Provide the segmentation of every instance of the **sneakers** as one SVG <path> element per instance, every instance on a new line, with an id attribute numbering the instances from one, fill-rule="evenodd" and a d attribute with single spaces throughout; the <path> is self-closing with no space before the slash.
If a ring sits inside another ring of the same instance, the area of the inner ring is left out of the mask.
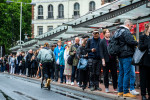
<path id="1" fill-rule="evenodd" d="M 71 82 L 72 87 L 74 84 L 74 82 Z"/>
<path id="2" fill-rule="evenodd" d="M 90 90 L 93 91 L 96 89 L 94 87 L 90 87 Z"/>
<path id="3" fill-rule="evenodd" d="M 71 82 L 69 80 L 68 84 L 71 85 Z"/>
<path id="4" fill-rule="evenodd" d="M 118 92 L 117 89 L 114 89 L 114 93 L 117 93 Z"/>
<path id="5" fill-rule="evenodd" d="M 129 92 L 133 95 L 139 95 L 139 92 L 136 92 L 136 90 L 133 90 Z"/>
<path id="6" fill-rule="evenodd" d="M 69 83 L 67 80 L 66 84 L 68 85 Z"/>
<path id="7" fill-rule="evenodd" d="M 136 95 L 132 95 L 131 93 L 127 93 L 122 95 L 124 96 L 122 97 L 136 97 Z"/>
<path id="8" fill-rule="evenodd" d="M 108 93 L 109 93 L 109 88 L 105 88 L 105 92 Z"/>
<path id="9" fill-rule="evenodd" d="M 99 87 L 97 87 L 94 89 L 101 91 L 103 90 Z"/>
<path id="10" fill-rule="evenodd" d="M 123 94 L 123 92 L 118 92 L 118 96 L 122 96 Z"/>

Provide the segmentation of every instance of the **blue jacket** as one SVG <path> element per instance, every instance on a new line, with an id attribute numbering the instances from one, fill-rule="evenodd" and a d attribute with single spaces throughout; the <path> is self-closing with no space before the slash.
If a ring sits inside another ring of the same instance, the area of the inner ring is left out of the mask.
<path id="1" fill-rule="evenodd" d="M 66 44 L 65 43 L 63 48 L 65 48 L 60 52 L 59 57 L 59 64 L 61 65 L 65 65 L 64 54 Z"/>
<path id="2" fill-rule="evenodd" d="M 54 53 L 56 61 L 57 61 L 58 57 L 58 53 L 59 53 L 65 49 L 61 46 L 60 51 L 58 45 L 54 50 Z"/>

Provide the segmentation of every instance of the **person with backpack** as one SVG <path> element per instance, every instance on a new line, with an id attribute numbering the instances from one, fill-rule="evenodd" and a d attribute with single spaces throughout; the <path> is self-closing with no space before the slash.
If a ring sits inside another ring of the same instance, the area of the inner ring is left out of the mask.
<path id="1" fill-rule="evenodd" d="M 42 85 L 43 83 L 44 78 L 46 80 L 45 87 L 48 87 L 50 84 L 51 79 L 50 81 L 50 74 L 51 76 L 50 70 L 52 66 L 52 63 L 55 58 L 54 54 L 50 48 L 48 43 L 45 43 L 44 46 L 45 47 L 41 49 L 38 54 L 37 59 L 39 59 L 41 64 L 42 64 L 42 75 L 43 73 L 42 81 Z"/>
<path id="2" fill-rule="evenodd" d="M 145 24 L 145 30 L 141 36 L 140 37 L 139 44 L 139 48 L 141 51 L 145 51 L 145 52 L 141 61 L 140 66 L 139 64 L 140 74 L 140 86 L 142 98 L 141 100 L 146 100 L 150 100 L 150 23 L 146 23 L 148 24 Z M 148 93 L 148 99 L 146 97 L 146 89 Z"/>
<path id="3" fill-rule="evenodd" d="M 133 65 L 131 64 L 133 55 L 135 51 L 135 48 L 138 44 L 134 39 L 132 35 L 131 34 L 130 30 L 131 30 L 133 25 L 131 20 L 125 20 L 124 25 L 121 25 L 117 30 L 114 35 L 114 39 L 118 41 L 118 42 L 117 46 L 119 47 L 118 51 L 118 55 L 117 53 L 119 60 L 119 69 L 118 86 L 118 94 L 119 96 L 128 97 L 136 97 L 136 95 L 131 94 L 128 89 L 128 88 L 130 84 L 129 85 L 130 77 L 130 73 L 131 75 Z M 132 91 L 136 92 L 135 90 Z"/>
<path id="4" fill-rule="evenodd" d="M 100 45 L 101 53 L 100 51 L 101 55 L 101 56 L 103 68 L 104 79 L 105 91 L 107 94 L 109 91 L 109 81 L 108 77 L 109 75 L 109 71 L 110 69 L 111 73 L 113 81 L 113 86 L 115 93 L 117 90 L 117 61 L 116 56 L 110 56 L 108 52 L 107 48 L 109 44 L 110 37 L 110 33 L 108 29 L 104 29 L 103 32 L 104 38 L 101 40 Z"/>
<path id="5" fill-rule="evenodd" d="M 101 60 L 100 51 L 101 53 L 100 48 L 101 48 L 100 45 L 100 40 L 101 42 L 99 30 L 94 30 L 92 34 L 93 36 L 92 38 L 88 39 L 86 46 L 87 47 L 85 47 L 88 53 L 88 65 L 90 73 L 90 90 L 92 91 L 97 90 L 102 91 L 102 90 L 99 86 L 99 80 L 101 65 Z"/>
<path id="6" fill-rule="evenodd" d="M 79 86 L 79 81 L 78 77 L 79 79 L 78 75 L 79 73 L 77 69 L 78 59 L 76 53 L 77 55 L 77 48 L 78 50 L 80 40 L 79 37 L 76 37 L 75 40 L 75 44 L 71 45 L 69 52 L 69 55 L 72 56 L 73 60 L 72 58 L 73 62 L 72 65 L 72 69 L 71 82 L 72 87 L 74 84 L 75 76 L 77 71 L 77 73 L 76 80 Z M 68 59 L 70 58 L 69 56 Z"/>
<path id="7" fill-rule="evenodd" d="M 58 40 L 57 45 L 58 45 L 54 50 L 54 52 L 56 60 L 55 73 L 55 80 L 57 83 L 58 79 L 58 74 L 60 66 L 59 61 L 59 57 L 58 57 L 61 51 L 65 50 L 64 49 L 62 46 L 62 44 L 61 40 Z"/>

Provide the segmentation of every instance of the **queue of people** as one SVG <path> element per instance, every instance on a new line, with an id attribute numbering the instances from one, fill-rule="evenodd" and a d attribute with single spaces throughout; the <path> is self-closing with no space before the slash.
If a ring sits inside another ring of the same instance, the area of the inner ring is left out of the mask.
<path id="1" fill-rule="evenodd" d="M 74 85 L 75 81 L 83 90 L 89 87 L 91 91 L 97 90 L 102 91 L 101 87 L 98 87 L 102 76 L 101 71 L 103 69 L 105 92 L 108 93 L 109 91 L 109 71 L 110 69 L 112 79 L 114 92 L 118 92 L 118 96 L 129 97 L 135 97 L 140 93 L 135 90 L 135 79 L 136 81 L 135 72 L 135 68 L 136 66 L 132 64 L 132 58 L 136 47 L 138 46 L 141 51 L 146 51 L 143 57 L 139 66 L 140 68 L 140 85 L 142 100 L 150 100 L 150 80 L 149 76 L 150 66 L 150 60 L 149 62 L 150 56 L 150 23 L 145 25 L 145 30 L 140 37 L 139 43 L 134 39 L 130 31 L 133 25 L 131 20 L 125 20 L 124 25 L 121 25 L 116 31 L 113 37 L 118 40 L 119 50 L 117 55 L 110 55 L 108 49 L 111 39 L 111 35 L 109 29 L 104 29 L 103 32 L 104 38 L 100 40 L 100 34 L 99 30 L 94 30 L 92 33 L 92 39 L 88 36 L 83 36 L 80 44 L 80 38 L 78 37 L 75 38 L 75 44 L 69 41 L 62 45 L 62 41 L 60 39 L 57 43 L 57 46 L 53 45 L 50 49 L 49 43 L 44 43 L 44 47 L 41 46 L 41 48 L 33 53 L 30 49 L 27 54 L 21 53 L 18 55 L 9 55 L 7 60 L 3 58 L 0 59 L 1 70 L 2 72 L 7 69 L 10 74 L 15 74 L 25 75 L 29 77 L 35 77 L 39 78 L 40 77 L 45 78 L 47 81 L 46 87 L 50 83 L 50 79 L 57 83 L 60 76 L 60 83 L 64 83 L 68 85 Z M 146 98 L 146 89 L 148 92 L 148 98 Z M 117 74 L 117 70 L 119 71 L 119 75 Z M 130 91 L 129 89 L 130 86 Z"/>

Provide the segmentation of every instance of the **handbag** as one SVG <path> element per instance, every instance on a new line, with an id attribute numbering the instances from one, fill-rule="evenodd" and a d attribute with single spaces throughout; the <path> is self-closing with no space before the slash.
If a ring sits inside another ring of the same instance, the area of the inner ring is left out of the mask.
<path id="1" fill-rule="evenodd" d="M 139 48 L 137 47 L 134 54 L 132 59 L 132 63 L 133 65 L 137 65 L 141 64 L 141 62 L 142 58 L 146 51 L 147 50 L 143 51 L 139 50 Z"/>
<path id="2" fill-rule="evenodd" d="M 87 59 L 81 58 L 80 59 L 78 63 L 77 68 L 78 69 L 86 69 L 88 61 Z"/>
<path id="3" fill-rule="evenodd" d="M 73 56 L 70 55 L 67 59 L 67 63 L 70 65 L 73 65 Z"/>

